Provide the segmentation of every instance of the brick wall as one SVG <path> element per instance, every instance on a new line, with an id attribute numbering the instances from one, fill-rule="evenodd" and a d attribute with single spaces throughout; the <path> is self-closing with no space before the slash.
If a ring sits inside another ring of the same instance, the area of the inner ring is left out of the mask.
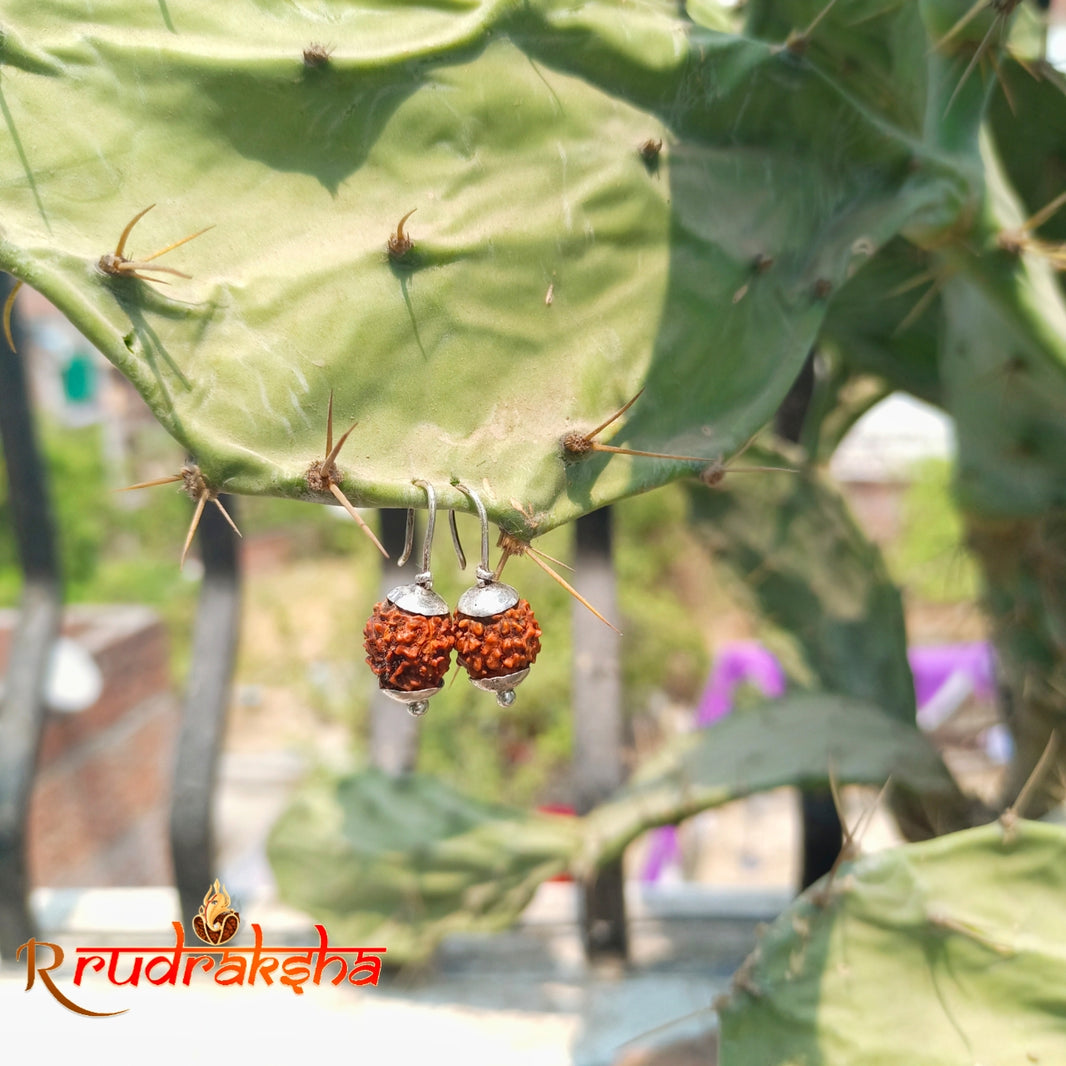
<path id="1" fill-rule="evenodd" d="M 32 886 L 62 887 L 164 884 L 172 881 L 168 832 L 170 786 L 180 710 L 170 685 L 166 631 L 155 613 L 140 606 L 70 607 L 65 612 L 63 634 L 77 641 L 95 658 L 105 682 L 99 699 L 89 709 L 73 714 L 47 712 L 30 808 L 28 858 Z M 16 612 L 0 610 L 0 669 L 5 668 Z"/>

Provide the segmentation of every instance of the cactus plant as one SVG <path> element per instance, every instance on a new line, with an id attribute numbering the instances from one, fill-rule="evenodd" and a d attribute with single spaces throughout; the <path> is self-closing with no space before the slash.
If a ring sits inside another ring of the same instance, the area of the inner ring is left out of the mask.
<path id="1" fill-rule="evenodd" d="M 1000 681 L 1017 750 L 1006 786 L 1008 796 L 1017 792 L 1035 765 L 1051 734 L 1066 718 L 1066 664 L 1062 652 L 1061 570 L 1066 474 L 1066 306 L 1060 281 L 1066 219 L 1061 211 L 1062 161 L 1066 148 L 1066 81 L 1043 64 L 1023 64 L 1005 57 L 997 68 L 1003 91 L 992 93 L 982 139 L 972 135 L 969 152 L 983 168 L 986 195 L 963 233 L 941 245 L 921 247 L 899 238 L 842 288 L 823 325 L 820 344 L 836 367 L 838 393 L 870 373 L 945 409 L 955 422 L 959 453 L 955 484 L 970 546 L 980 564 L 1000 665 Z M 1043 778 L 1036 809 L 1044 810 L 1064 798 L 1061 772 Z M 990 13 L 972 31 L 971 44 L 988 33 Z M 821 453 L 830 450 L 838 435 L 832 432 Z"/>
<path id="2" fill-rule="evenodd" d="M 321 776 L 306 784 L 271 832 L 267 850 L 284 899 L 328 922 L 331 932 L 342 939 L 386 944 L 391 962 L 424 961 L 447 933 L 506 928 L 521 912 L 539 883 L 563 871 L 577 847 L 578 825 L 574 819 L 518 811 L 468 799 L 426 774 L 395 778 L 375 769 L 344 776 Z"/>
<path id="3" fill-rule="evenodd" d="M 1059 902 L 1065 889 L 1066 831 L 1060 826 L 1021 821 L 1012 827 L 994 824 L 853 859 L 806 892 L 767 929 L 750 957 L 734 977 L 730 993 L 717 1002 L 721 1025 L 720 1055 L 723 1066 L 756 1062 L 770 1066 L 916 1063 L 926 1066 L 1055 1062 L 1066 1040 L 1066 1004 L 1060 980 L 1066 931 Z"/>
<path id="4" fill-rule="evenodd" d="M 870 39 L 889 26 L 897 40 L 891 72 L 909 87 L 902 101 L 862 69 L 828 77 L 819 58 L 840 33 L 832 12 L 813 32 L 771 41 L 725 34 L 713 5 L 652 4 L 629 13 L 544 0 L 519 6 L 488 0 L 463 10 L 429 4 L 386 13 L 356 5 L 318 13 L 283 7 L 249 25 L 233 7 L 199 2 L 177 12 L 110 0 L 86 21 L 81 4 L 19 0 L 7 7 L 0 50 L 0 177 L 6 189 L 0 265 L 50 297 L 138 388 L 159 419 L 195 459 L 208 490 L 330 500 L 306 476 L 323 443 L 331 388 L 339 418 L 360 423 L 338 460 L 343 491 L 357 504 L 423 506 L 415 477 L 437 485 L 443 506 L 470 509 L 450 483 L 457 476 L 482 486 L 491 518 L 526 539 L 608 502 L 700 470 L 701 463 L 595 455 L 565 461 L 559 442 L 567 432 L 596 426 L 642 386 L 646 391 L 613 438 L 637 449 L 717 459 L 735 452 L 773 412 L 815 339 L 834 290 L 897 233 L 929 237 L 956 223 L 978 188 L 969 163 L 945 152 L 922 118 L 936 66 L 915 4 L 860 4 Z M 109 276 L 98 267 L 131 218 L 152 203 L 121 249 L 130 261 L 212 225 L 164 261 L 182 276 Z M 953 109 L 964 126 L 977 112 L 969 96 Z M 663 141 L 652 167 L 641 150 Z"/>
<path id="5" fill-rule="evenodd" d="M 1046 573 L 1061 550 L 1066 347 L 1062 293 L 1026 227 L 1046 192 L 1000 162 L 1015 135 L 1000 109 L 991 139 L 980 132 L 992 84 L 981 57 L 997 53 L 1013 2 L 974 8 L 968 0 L 751 0 L 740 35 L 712 2 L 612 7 L 547 0 L 302 9 L 271 4 L 252 25 L 234 5 L 191 2 L 178 10 L 117 0 L 95 3 L 91 23 L 75 0 L 11 0 L 0 29 L 0 180 L 5 191 L 0 266 L 47 295 L 132 382 L 196 464 L 191 478 L 201 507 L 223 491 L 382 506 L 423 506 L 416 478 L 434 484 L 443 507 L 471 509 L 456 480 L 478 486 L 492 519 L 520 543 L 612 501 L 709 468 L 741 448 L 775 410 L 813 344 L 945 405 L 960 427 L 959 495 L 976 531 L 1027 521 L 1040 545 L 999 577 L 1004 622 L 1017 608 L 1009 666 L 1034 750 L 1061 713 L 1061 599 Z M 886 680 L 874 696 L 899 720 L 911 713 L 896 653 L 855 679 L 840 651 L 859 628 L 840 627 L 840 646 L 805 644 L 817 672 L 850 689 Z M 608 428 L 612 445 L 690 459 L 563 449 L 568 434 L 584 440 L 640 391 L 639 400 Z M 509 906 L 574 845 L 563 833 L 521 868 Z M 337 456 L 330 448 L 330 397 L 343 424 L 359 423 Z M 865 403 L 837 392 L 838 430 Z M 906 296 L 916 277 L 932 286 L 927 296 Z M 1028 711 L 1033 677 L 1044 703 Z M 1043 139 L 1020 156 L 1046 158 Z M 989 558 L 1010 540 L 992 535 Z"/>
<path id="6" fill-rule="evenodd" d="M 582 876 L 617 857 L 641 832 L 757 792 L 789 784 L 827 784 L 831 774 L 842 783 L 881 784 L 891 776 L 896 791 L 935 808 L 958 794 L 952 777 L 930 744 L 917 732 L 863 701 L 810 692 L 752 708 L 669 745 L 615 796 L 580 820 L 530 813 L 471 800 L 426 774 L 394 779 L 377 770 L 316 777 L 302 787 L 272 830 L 267 849 L 283 900 L 312 913 L 356 940 L 386 943 L 394 962 L 424 961 L 447 933 L 503 928 L 517 918 L 541 881 L 569 869 Z"/>
<path id="7" fill-rule="evenodd" d="M 586 816 L 579 864 L 586 870 L 612 860 L 644 830 L 665 824 L 672 824 L 701 811 L 758 792 L 788 785 L 827 785 L 832 774 L 842 783 L 882 785 L 890 776 L 898 792 L 916 797 L 933 807 L 957 795 L 957 786 L 937 753 L 917 730 L 889 718 L 873 703 L 815 692 L 791 696 L 728 717 L 693 736 L 682 737 L 649 761 L 620 792 Z"/>
<path id="8" fill-rule="evenodd" d="M 905 619 L 899 590 L 892 584 L 878 547 L 868 540 L 850 514 L 842 497 L 827 478 L 809 472 L 792 478 L 762 478 L 742 485 L 734 481 L 712 491 L 697 483 L 689 487 L 692 521 L 717 558 L 732 570 L 764 619 L 793 643 L 799 659 L 796 673 L 821 689 L 868 702 L 899 723 L 915 728 L 915 692 L 907 655 Z M 985 805 L 948 782 L 939 789 L 895 790 L 891 798 L 893 812 L 908 839 L 919 839 L 986 821 L 990 814 Z M 760 461 L 783 462 L 791 454 L 762 449 Z"/>
<path id="9" fill-rule="evenodd" d="M 899 591 L 891 582 L 878 548 L 864 536 L 839 494 L 825 478 L 812 472 L 800 476 L 752 478 L 711 490 L 697 483 L 689 487 L 691 521 L 716 554 L 736 571 L 765 618 L 795 640 L 806 671 L 818 688 L 878 704 L 891 718 L 914 725 L 916 697 L 907 661 L 903 610 Z M 795 453 L 760 451 L 757 457 L 769 463 L 785 464 Z"/>

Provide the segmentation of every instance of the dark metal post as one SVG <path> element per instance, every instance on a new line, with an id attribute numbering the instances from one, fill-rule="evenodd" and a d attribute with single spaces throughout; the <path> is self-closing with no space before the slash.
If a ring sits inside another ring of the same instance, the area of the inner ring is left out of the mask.
<path id="1" fill-rule="evenodd" d="M 418 720 L 407 712 L 406 708 L 387 696 L 375 685 L 370 707 L 370 760 L 373 765 L 396 777 L 414 770 L 418 748 Z M 413 583 L 421 550 L 417 546 L 404 568 L 398 568 L 395 563 L 402 553 L 406 526 L 406 512 L 401 509 L 386 509 L 381 511 L 381 539 L 392 559 L 382 561 L 381 599 L 396 585 Z"/>
<path id="2" fill-rule="evenodd" d="M 805 788 L 801 792 L 802 858 L 801 889 L 805 889 L 829 872 L 843 845 L 843 831 L 830 790 L 826 788 Z M 814 387 L 814 351 L 809 354 L 799 375 L 779 408 L 775 418 L 775 430 L 780 437 L 795 443 L 800 442 L 804 423 Z"/>
<path id="3" fill-rule="evenodd" d="M 205 507 L 197 534 L 204 570 L 193 637 L 192 661 L 186 693 L 174 775 L 170 820 L 171 848 L 183 919 L 189 924 L 218 872 L 215 865 L 212 813 L 222 738 L 229 702 L 240 627 L 240 574 L 237 538 L 215 506 Z M 236 519 L 234 497 L 221 498 L 228 512 Z"/>
<path id="4" fill-rule="evenodd" d="M 623 784 L 624 772 L 620 645 L 618 636 L 575 601 L 572 612 L 574 656 L 573 678 L 575 803 L 578 814 L 585 814 Z M 587 957 L 610 955 L 626 957 L 628 950 L 622 859 L 603 867 L 581 887 L 581 929 Z M 603 508 L 576 520 L 576 584 L 580 592 L 608 617 L 616 616 L 616 586 L 612 555 L 611 509 Z"/>
<path id="5" fill-rule="evenodd" d="M 13 962 L 17 948 L 37 933 L 28 902 L 29 882 L 26 860 L 28 810 L 45 715 L 44 686 L 49 658 L 61 623 L 62 582 L 56 547 L 55 525 L 49 500 L 47 476 L 37 444 L 23 361 L 0 333 L 0 427 L 16 541 L 24 579 L 19 615 L 10 650 L 3 701 L 0 705 L 0 955 Z M 12 315 L 12 331 L 17 346 L 25 346 L 17 315 Z M 5 275 L 0 282 L 0 305 L 4 301 L 14 281 Z"/>

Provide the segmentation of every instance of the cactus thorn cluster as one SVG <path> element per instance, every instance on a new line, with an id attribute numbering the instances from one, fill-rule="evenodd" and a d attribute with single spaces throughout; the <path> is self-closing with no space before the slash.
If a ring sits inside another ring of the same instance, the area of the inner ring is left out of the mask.
<path id="1" fill-rule="evenodd" d="M 332 495 L 356 522 L 385 558 L 389 558 L 388 552 L 345 495 L 339 485 L 341 475 L 336 465 L 335 461 L 346 441 L 358 424 L 354 423 L 333 443 L 333 405 L 334 395 L 331 389 L 328 403 L 325 454 L 323 459 L 313 460 L 307 469 L 305 477 L 309 488 L 314 493 Z"/>
<path id="2" fill-rule="evenodd" d="M 125 254 L 126 243 L 136 223 L 157 205 L 151 204 L 133 217 L 123 229 L 113 253 L 106 253 L 99 258 L 97 266 L 102 273 L 115 277 L 130 277 L 159 284 L 167 284 L 162 279 L 151 277 L 151 273 L 163 272 L 189 280 L 193 277 L 174 268 L 154 264 L 154 260 L 200 236 L 215 227 L 209 226 L 170 244 L 150 255 L 136 259 L 130 259 Z"/>
<path id="3" fill-rule="evenodd" d="M 183 568 L 206 503 L 212 502 L 237 536 L 243 536 L 219 498 L 219 491 L 208 484 L 199 467 L 194 464 L 185 464 L 178 473 L 124 487 L 117 491 L 130 491 L 167 484 L 181 482 L 185 493 L 196 503 L 184 543 L 180 559 L 180 568 Z"/>
<path id="4" fill-rule="evenodd" d="M 613 624 L 551 566 L 546 560 L 550 559 L 559 565 L 565 565 L 536 549 L 527 541 L 522 540 L 509 533 L 501 531 L 497 545 L 502 549 L 502 556 L 495 572 L 495 579 L 499 578 L 508 560 L 513 556 L 523 556 L 529 559 L 547 574 L 569 594 L 606 625 L 621 636 L 621 631 Z"/>
<path id="5" fill-rule="evenodd" d="M 389 236 L 386 245 L 389 258 L 394 261 L 402 260 L 411 250 L 414 246 L 413 238 L 404 230 L 404 226 L 407 221 L 418 209 L 414 208 L 409 211 L 399 220 L 395 232 Z"/>
<path id="6" fill-rule="evenodd" d="M 326 66 L 329 62 L 335 49 L 333 46 L 317 42 L 311 42 L 303 51 L 302 55 L 305 66 L 311 69 L 316 69 Z"/>

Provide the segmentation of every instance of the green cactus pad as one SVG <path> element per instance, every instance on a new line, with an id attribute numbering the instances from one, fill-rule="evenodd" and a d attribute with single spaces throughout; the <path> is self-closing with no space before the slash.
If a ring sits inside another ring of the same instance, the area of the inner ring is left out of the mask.
<path id="1" fill-rule="evenodd" d="M 339 941 L 387 944 L 389 962 L 424 960 L 447 933 L 503 929 L 516 919 L 542 881 L 564 871 L 577 844 L 578 822 L 572 818 L 524 812 L 468 799 L 427 775 L 409 775 L 396 779 L 376 769 L 340 777 L 322 776 L 304 785 L 271 831 L 267 849 L 282 899 L 325 922 Z"/>
<path id="2" fill-rule="evenodd" d="M 1021 821 L 1012 832 L 994 824 L 856 859 L 810 889 L 772 924 L 734 979 L 732 993 L 719 1003 L 722 1066 L 855 1066 L 952 1066 L 1058 1062 L 1066 1045 L 1066 994 L 1061 977 L 1066 963 L 1066 919 L 1061 903 L 1066 887 L 1066 831 L 1062 827 Z"/>
<path id="3" fill-rule="evenodd" d="M 659 825 L 676 823 L 701 811 L 758 792 L 789 785 L 827 785 L 831 773 L 842 783 L 882 785 L 890 776 L 900 793 L 920 796 L 932 806 L 958 796 L 957 786 L 937 753 L 919 731 L 887 716 L 871 703 L 817 692 L 791 696 L 734 714 L 694 734 L 673 742 L 646 763 L 623 789 L 585 817 L 582 865 L 587 870 L 616 858 L 642 831 Z"/>
<path id="4" fill-rule="evenodd" d="M 818 687 L 869 702 L 911 727 L 915 720 L 914 687 L 906 655 L 906 637 L 900 591 L 891 581 L 879 549 L 861 531 L 839 491 L 825 478 L 811 471 L 792 475 L 729 476 L 720 490 L 694 484 L 689 488 L 690 519 L 717 556 L 739 576 L 766 619 L 791 634 Z M 788 453 L 764 451 L 746 453 L 753 463 L 787 467 Z"/>
<path id="5" fill-rule="evenodd" d="M 920 47 L 905 58 L 911 105 L 879 108 L 861 77 L 846 77 L 778 44 L 725 35 L 689 21 L 667 2 L 635 9 L 548 2 L 295 7 L 287 5 L 96 3 L 89 22 L 82 3 L 15 0 L 6 6 L 0 41 L 0 265 L 46 295 L 135 384 L 163 425 L 195 458 L 212 490 L 311 498 L 304 472 L 324 451 L 328 397 L 333 389 L 338 432 L 359 421 L 338 462 L 347 495 L 363 506 L 425 505 L 413 477 L 435 483 L 443 505 L 470 510 L 453 478 L 480 489 L 493 520 L 521 536 L 545 531 L 599 506 L 698 470 L 699 464 L 596 454 L 565 463 L 558 443 L 566 432 L 592 429 L 644 387 L 612 443 L 711 460 L 734 452 L 774 411 L 814 340 L 834 290 L 900 230 L 948 226 L 971 195 L 970 180 L 938 151 L 926 152 L 918 136 L 927 57 Z M 97 266 L 132 217 L 151 203 L 124 250 L 134 261 L 209 225 L 215 228 L 153 262 L 193 276 L 160 275 L 167 285 L 102 274 Z M 912 4 L 872 10 L 910 40 L 920 27 Z M 415 244 L 399 263 L 386 256 L 386 241 L 413 208 L 406 227 Z M 316 41 L 326 46 L 326 62 L 308 67 L 302 51 Z M 638 148 L 647 139 L 664 141 L 657 160 L 644 160 Z M 763 274 L 752 269 L 759 256 L 774 260 Z"/>

